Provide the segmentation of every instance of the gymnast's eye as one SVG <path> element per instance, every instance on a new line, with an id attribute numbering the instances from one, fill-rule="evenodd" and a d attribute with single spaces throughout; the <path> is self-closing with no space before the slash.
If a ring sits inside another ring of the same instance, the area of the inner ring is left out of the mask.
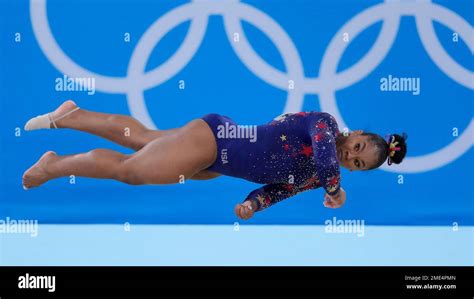
<path id="1" fill-rule="evenodd" d="M 358 142 L 355 146 L 355 150 L 358 151 L 359 151 L 360 147 L 360 145 Z"/>
<path id="2" fill-rule="evenodd" d="M 354 165 L 358 168 L 360 168 L 360 164 L 359 160 L 355 160 L 354 163 Z"/>

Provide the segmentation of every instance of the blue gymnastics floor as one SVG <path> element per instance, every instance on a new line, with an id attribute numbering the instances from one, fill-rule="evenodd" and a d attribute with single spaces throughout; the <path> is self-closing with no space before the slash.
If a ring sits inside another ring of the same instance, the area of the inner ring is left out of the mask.
<path id="1" fill-rule="evenodd" d="M 238 227 L 230 225 L 133 225 L 128 226 L 112 225 L 42 225 L 38 229 L 36 238 L 26 234 L 4 234 L 1 246 L 0 264 L 5 265 L 127 265 L 188 266 L 319 266 L 344 265 L 355 266 L 374 265 L 379 266 L 424 265 L 428 266 L 465 265 L 474 265 L 473 246 L 472 237 L 474 232 L 472 227 L 461 227 L 457 230 L 444 227 L 366 226 L 362 234 L 347 234 L 327 233 L 324 226 L 304 226 L 300 225 L 286 226 L 248 225 L 243 224 Z"/>

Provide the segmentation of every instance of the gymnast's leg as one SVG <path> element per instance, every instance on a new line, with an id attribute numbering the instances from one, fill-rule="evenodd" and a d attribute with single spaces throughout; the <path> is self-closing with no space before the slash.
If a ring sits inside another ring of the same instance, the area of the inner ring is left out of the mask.
<path id="1" fill-rule="evenodd" d="M 58 107 L 55 111 L 51 113 L 51 119 L 55 120 L 56 128 L 66 128 L 73 129 L 93 134 L 104 138 L 121 145 L 136 150 L 141 149 L 144 145 L 153 140 L 162 136 L 175 133 L 179 129 L 163 130 L 151 130 L 147 128 L 137 120 L 129 116 L 123 115 L 101 113 L 80 109 L 68 114 L 68 112 L 74 110 L 77 106 L 72 100 L 68 100 Z M 61 118 L 65 114 L 68 116 Z"/>
<path id="2" fill-rule="evenodd" d="M 25 188 L 37 187 L 52 179 L 73 175 L 84 177 L 108 179 L 114 179 L 129 184 L 137 185 L 144 184 L 170 184 L 179 182 L 182 178 L 188 179 L 214 163 L 217 153 L 217 147 L 214 135 L 206 123 L 199 119 L 191 122 L 172 134 L 166 134 L 148 143 L 132 155 L 127 155 L 104 149 L 98 149 L 85 153 L 75 155 L 59 156 L 50 151 L 44 154 L 37 163 L 27 170 L 23 176 L 23 184 Z"/>

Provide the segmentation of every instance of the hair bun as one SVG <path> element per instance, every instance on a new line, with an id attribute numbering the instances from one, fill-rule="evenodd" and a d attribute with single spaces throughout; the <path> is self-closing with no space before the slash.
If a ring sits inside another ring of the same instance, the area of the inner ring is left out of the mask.
<path id="1" fill-rule="evenodd" d="M 387 142 L 388 146 L 388 163 L 389 165 L 393 163 L 398 164 L 402 162 L 406 155 L 407 147 L 406 142 L 407 136 L 406 132 L 401 135 L 397 134 L 391 134 L 388 138 Z"/>

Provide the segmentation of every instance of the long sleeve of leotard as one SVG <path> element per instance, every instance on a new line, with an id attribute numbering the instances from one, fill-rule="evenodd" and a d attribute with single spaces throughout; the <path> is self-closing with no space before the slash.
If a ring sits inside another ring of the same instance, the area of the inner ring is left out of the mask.
<path id="1" fill-rule="evenodd" d="M 337 160 L 337 154 L 334 135 L 330 131 L 329 126 L 333 126 L 332 122 L 335 121 L 332 116 L 325 119 L 320 120 L 313 125 L 311 129 L 312 143 L 317 175 L 321 184 L 329 195 L 333 195 L 337 194 L 340 188 L 340 173 L 339 164 Z"/>
<path id="2" fill-rule="evenodd" d="M 244 201 L 244 202 L 249 200 L 254 202 L 257 207 L 257 211 L 261 211 L 277 203 L 304 191 L 316 188 L 320 186 L 318 179 L 314 177 L 307 181 L 305 185 L 301 186 L 297 186 L 294 184 L 284 183 L 280 183 L 268 184 L 251 192 Z"/>

